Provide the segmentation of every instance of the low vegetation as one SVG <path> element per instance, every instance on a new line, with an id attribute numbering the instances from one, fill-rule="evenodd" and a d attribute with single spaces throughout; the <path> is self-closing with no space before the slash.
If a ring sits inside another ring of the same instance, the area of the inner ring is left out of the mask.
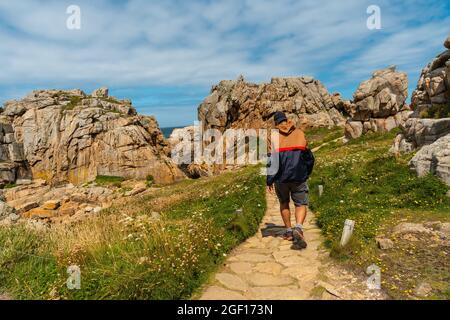
<path id="1" fill-rule="evenodd" d="M 431 107 L 424 110 L 420 113 L 421 118 L 433 118 L 435 119 L 446 118 L 450 117 L 450 103 L 446 104 L 433 104 Z"/>
<path id="2" fill-rule="evenodd" d="M 110 176 L 100 175 L 96 177 L 95 182 L 97 185 L 104 186 L 113 186 L 120 187 L 122 182 L 125 180 L 123 177 L 115 176 Z"/>
<path id="3" fill-rule="evenodd" d="M 185 299 L 191 296 L 225 258 L 229 251 L 255 232 L 265 212 L 265 197 L 264 178 L 259 174 L 259 167 L 248 167 L 237 172 L 224 174 L 213 178 L 185 181 L 155 190 L 150 193 L 104 211 L 99 214 L 70 227 L 56 226 L 49 232 L 31 232 L 20 227 L 0 228 L 0 292 L 4 291 L 14 298 L 23 299 Z M 81 289 L 69 290 L 66 285 L 68 276 L 67 268 L 72 265 L 80 266 L 81 273 Z"/>
<path id="4" fill-rule="evenodd" d="M 396 242 L 393 250 L 382 251 L 377 248 L 375 239 L 377 235 L 383 234 L 387 237 L 391 236 L 392 227 L 401 222 L 407 221 L 418 222 L 439 220 L 443 222 L 450 221 L 450 200 L 446 195 L 448 187 L 434 176 L 418 177 L 409 169 L 407 164 L 412 155 L 397 157 L 387 153 L 396 133 L 392 132 L 387 134 L 375 134 L 362 137 L 344 145 L 340 141 L 321 148 L 316 154 L 317 163 L 310 184 L 313 208 L 317 215 L 318 222 L 326 238 L 326 244 L 331 250 L 332 256 L 353 267 L 362 270 L 375 263 L 382 269 L 383 288 L 394 298 L 412 298 L 414 288 L 423 280 L 433 284 L 433 297 L 446 299 L 450 297 L 450 275 L 448 267 L 450 250 L 439 245 L 431 246 L 429 241 Z M 344 248 L 339 247 L 339 243 L 345 219 L 355 220 L 355 231 L 351 242 Z M 317 190 L 319 185 L 324 185 L 324 195 L 319 198 Z"/>
<path id="5" fill-rule="evenodd" d="M 305 132 L 308 142 L 308 147 L 313 149 L 323 144 L 327 143 L 327 144 L 339 138 L 344 136 L 344 130 L 339 127 L 335 127 L 331 129 L 325 128 L 316 128 L 308 130 Z"/>
<path id="6" fill-rule="evenodd" d="M 154 184 L 154 177 L 152 175 L 148 175 L 146 178 L 146 186 L 148 187 L 152 187 Z"/>
<path id="7" fill-rule="evenodd" d="M 63 107 L 63 111 L 67 111 L 72 110 L 81 103 L 82 99 L 81 97 L 77 96 L 71 96 L 70 99 L 69 103 L 67 104 Z"/>

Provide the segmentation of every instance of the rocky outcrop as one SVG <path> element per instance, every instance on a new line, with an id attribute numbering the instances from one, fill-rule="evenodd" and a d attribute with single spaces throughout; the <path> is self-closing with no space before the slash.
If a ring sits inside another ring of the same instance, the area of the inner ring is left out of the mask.
<path id="1" fill-rule="evenodd" d="M 397 72 L 395 67 L 390 67 L 385 69 L 379 70 L 373 73 L 372 78 L 361 83 L 354 94 L 354 99 L 351 103 L 346 105 L 346 111 L 349 113 L 350 117 L 345 126 L 345 134 L 347 139 L 354 139 L 368 132 L 388 132 L 404 123 L 411 113 L 405 102 L 408 94 L 407 92 L 408 84 L 407 75 L 401 72 Z"/>
<path id="2" fill-rule="evenodd" d="M 450 50 L 446 50 L 440 54 L 434 59 L 423 69 L 417 85 L 417 87 L 412 96 L 412 104 L 414 111 L 414 117 L 427 118 L 443 118 L 450 117 Z M 449 48 L 449 36 L 444 43 L 445 48 Z"/>
<path id="3" fill-rule="evenodd" d="M 211 89 L 211 93 L 198 108 L 198 118 L 203 124 L 205 128 L 216 128 L 223 131 L 229 128 L 266 128 L 272 125 L 272 115 L 277 111 L 283 111 L 300 127 L 326 127 L 344 124 L 345 119 L 342 113 L 344 104 L 339 95 L 330 95 L 324 86 L 317 80 L 310 77 L 290 78 L 273 78 L 270 83 L 256 84 L 245 82 L 241 76 L 237 81 L 222 81 Z"/>
<path id="4" fill-rule="evenodd" d="M 14 182 L 19 179 L 27 179 L 31 177 L 31 172 L 25 158 L 24 153 L 23 144 L 17 142 L 14 133 L 14 129 L 7 119 L 0 117 L 0 185 L 4 185 L 8 183 Z"/>
<path id="5" fill-rule="evenodd" d="M 418 176 L 424 176 L 431 173 L 435 175 L 450 186 L 450 134 L 449 134 L 422 148 L 415 155 L 410 162 L 411 169 L 415 170 Z"/>
<path id="6" fill-rule="evenodd" d="M 414 112 L 402 128 L 402 132 L 398 134 L 391 149 L 392 153 L 407 152 L 411 152 L 421 148 L 410 162 L 411 169 L 421 176 L 431 173 L 437 175 L 445 182 L 450 185 L 450 85 L 450 50 L 447 50 L 438 56 L 423 69 L 415 91 L 412 97 L 412 108 Z M 445 48 L 449 48 L 449 36 L 444 43 Z"/>
<path id="7" fill-rule="evenodd" d="M 99 212 L 103 209 L 109 208 L 112 204 L 122 201 L 127 197 L 135 196 L 142 193 L 151 192 L 155 190 L 144 181 L 134 180 L 125 180 L 117 183 L 101 183 L 93 182 L 80 185 L 74 185 L 70 183 L 60 184 L 53 186 L 49 185 L 45 180 L 40 179 L 36 179 L 27 184 L 1 190 L 0 205 L 0 225 L 9 225 L 19 223 L 28 223 L 30 219 L 40 222 L 45 226 L 49 226 L 56 223 L 69 223 L 76 222 Z"/>
<path id="8" fill-rule="evenodd" d="M 179 168 L 189 177 L 194 179 L 206 176 L 210 176 L 214 174 L 214 166 L 206 164 L 202 155 L 198 156 L 198 159 L 195 159 L 194 155 L 196 143 L 200 145 L 202 144 L 201 137 L 199 137 L 195 134 L 196 130 L 201 130 L 195 126 L 190 126 L 188 127 L 175 129 L 170 136 L 168 140 L 172 153 L 172 159 L 181 159 L 178 162 Z M 183 155 L 184 150 L 190 150 L 189 154 Z"/>
<path id="9" fill-rule="evenodd" d="M 157 183 L 170 183 L 184 176 L 168 157 L 169 149 L 154 118 L 138 115 L 129 100 L 119 100 L 108 96 L 108 89 L 102 88 L 88 95 L 80 90 L 63 91 L 59 90 L 48 90 L 34 91 L 22 100 L 5 102 L 0 118 L 3 139 L 0 145 L 2 156 L 0 168 L 16 166 L 12 169 L 4 170 L 0 169 L 1 176 L 5 181 L 12 182 L 23 176 L 43 179 L 52 183 L 67 181 L 77 184 L 93 180 L 99 175 L 107 175 L 143 179 L 148 175 L 152 175 Z M 16 165 L 25 163 L 25 166 Z"/>
<path id="10" fill-rule="evenodd" d="M 401 126 L 402 132 L 395 138 L 393 148 L 390 150 L 395 153 L 404 152 L 411 152 L 434 142 L 438 139 L 449 134 L 450 134 L 450 118 L 438 119 L 430 119 L 410 118 Z"/>

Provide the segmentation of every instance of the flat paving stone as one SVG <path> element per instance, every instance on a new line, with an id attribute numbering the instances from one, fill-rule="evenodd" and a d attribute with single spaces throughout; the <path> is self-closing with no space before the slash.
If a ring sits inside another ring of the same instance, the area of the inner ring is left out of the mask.
<path id="1" fill-rule="evenodd" d="M 279 275 L 284 267 L 281 265 L 277 263 L 273 262 L 265 262 L 261 263 L 258 263 L 253 269 L 254 271 L 262 273 L 267 273 L 275 275 Z"/>
<path id="2" fill-rule="evenodd" d="M 255 287 L 250 289 L 248 296 L 255 300 L 302 300 L 307 299 L 308 293 L 303 291 L 299 289 L 296 290 L 291 288 L 279 286 L 272 286 L 270 287 Z"/>
<path id="3" fill-rule="evenodd" d="M 236 259 L 240 261 L 249 262 L 264 262 L 269 261 L 273 259 L 271 255 L 256 254 L 250 253 L 248 254 L 240 254 L 235 256 Z"/>
<path id="4" fill-rule="evenodd" d="M 246 300 L 246 297 L 245 297 L 241 294 L 235 291 L 225 289 L 221 287 L 217 286 L 212 286 L 207 288 L 202 297 L 203 300 Z"/>
<path id="5" fill-rule="evenodd" d="M 236 262 L 228 265 L 228 266 L 231 270 L 237 274 L 250 273 L 252 272 L 252 264 L 245 262 Z"/>
<path id="6" fill-rule="evenodd" d="M 217 273 L 215 277 L 217 281 L 227 288 L 232 290 L 245 291 L 249 288 L 246 282 L 239 277 L 235 275 L 228 273 Z"/>
<path id="7" fill-rule="evenodd" d="M 294 279 L 290 277 L 281 275 L 275 276 L 270 274 L 264 273 L 251 273 L 247 278 L 249 283 L 253 286 L 284 286 L 293 283 Z"/>

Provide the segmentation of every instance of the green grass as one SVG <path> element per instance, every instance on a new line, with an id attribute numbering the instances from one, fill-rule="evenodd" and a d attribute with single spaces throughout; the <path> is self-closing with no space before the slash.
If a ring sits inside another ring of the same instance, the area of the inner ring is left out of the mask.
<path id="1" fill-rule="evenodd" d="M 344 132 L 343 128 L 337 127 L 335 127 L 331 129 L 325 128 L 316 128 L 305 131 L 305 134 L 308 142 L 308 146 L 312 149 L 322 144 L 331 142 L 332 141 L 340 137 L 344 136 Z"/>
<path id="2" fill-rule="evenodd" d="M 255 232 L 265 212 L 265 194 L 264 177 L 260 176 L 258 167 L 248 167 L 237 172 L 224 174 L 217 177 L 192 181 L 188 180 L 156 190 L 148 195 L 135 198 L 128 202 L 104 211 L 99 215 L 71 227 L 56 227 L 49 233 L 32 232 L 21 228 L 0 228 L 0 290 L 15 298 L 24 299 L 189 299 L 225 259 L 228 252 Z M 67 268 L 71 265 L 78 265 L 81 270 L 81 290 L 66 289 Z M 152 212 L 159 212 L 160 220 L 152 218 Z M 236 215 L 236 209 L 242 209 L 242 215 Z"/>
<path id="3" fill-rule="evenodd" d="M 70 102 L 66 105 L 63 107 L 63 111 L 72 110 L 81 103 L 82 99 L 81 97 L 77 96 L 71 96 L 70 98 Z"/>
<path id="4" fill-rule="evenodd" d="M 316 154 L 317 163 L 310 184 L 312 200 L 312 209 L 317 213 L 317 220 L 326 238 L 326 243 L 331 250 L 331 255 L 337 259 L 353 266 L 363 269 L 375 262 L 383 267 L 387 282 L 386 286 L 390 291 L 392 282 L 389 277 L 402 270 L 397 266 L 392 270 L 385 270 L 393 267 L 382 256 L 375 243 L 375 236 L 381 233 L 389 234 L 390 228 L 401 221 L 411 221 L 411 216 L 420 221 L 433 220 L 450 221 L 450 200 L 446 195 L 448 187 L 434 176 L 418 177 L 409 169 L 407 164 L 411 154 L 397 158 L 389 154 L 388 150 L 392 143 L 395 132 L 385 134 L 376 134 L 364 136 L 345 145 L 339 143 L 322 148 Z M 339 247 L 339 243 L 345 219 L 355 220 L 355 231 L 351 242 L 344 248 Z M 409 297 L 395 289 L 401 288 L 398 284 L 388 293 L 397 298 Z M 324 194 L 319 199 L 318 192 L 318 185 L 324 185 Z M 412 289 L 410 287 L 401 289 L 405 291 Z M 421 262 L 416 260 L 416 265 L 420 266 Z M 438 277 L 445 278 L 442 273 Z"/>
<path id="5" fill-rule="evenodd" d="M 97 184 L 101 186 L 115 186 L 120 187 L 122 182 L 125 180 L 123 177 L 115 176 L 110 176 L 100 175 L 96 177 L 95 182 Z"/>
<path id="6" fill-rule="evenodd" d="M 423 118 L 436 118 L 434 119 L 446 118 L 450 117 L 450 103 L 446 103 L 448 104 L 433 104 L 432 106 L 425 110 L 421 112 L 420 117 Z"/>
<path id="7" fill-rule="evenodd" d="M 13 188 L 17 186 L 15 183 L 8 183 L 4 185 L 3 188 L 4 189 L 9 189 Z"/>
<path id="8" fill-rule="evenodd" d="M 154 177 L 152 175 L 148 175 L 146 178 L 146 186 L 148 187 L 152 187 L 154 184 Z"/>

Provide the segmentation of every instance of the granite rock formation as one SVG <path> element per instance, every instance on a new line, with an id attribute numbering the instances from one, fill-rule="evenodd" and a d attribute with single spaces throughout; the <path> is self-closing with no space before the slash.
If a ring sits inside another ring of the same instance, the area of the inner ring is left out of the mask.
<path id="1" fill-rule="evenodd" d="M 127 178 L 145 179 L 146 175 L 152 175 L 157 183 L 169 183 L 181 178 L 183 174 L 168 158 L 169 148 L 154 118 L 138 115 L 129 100 L 119 100 L 109 96 L 106 87 L 94 91 L 90 96 L 79 90 L 46 90 L 34 91 L 21 100 L 6 102 L 0 116 L 0 158 L 0 175 L 3 184 L 21 179 L 40 178 L 52 183 L 67 181 L 76 184 L 94 180 L 98 175 L 120 176 Z"/>
<path id="2" fill-rule="evenodd" d="M 211 93 L 201 104 L 198 109 L 198 118 L 203 124 L 204 128 L 216 128 L 223 132 L 229 128 L 266 128 L 272 126 L 272 115 L 278 111 L 284 111 L 299 127 L 327 127 L 344 124 L 345 120 L 342 109 L 344 104 L 341 100 L 339 95 L 331 95 L 326 89 L 321 82 L 310 77 L 290 78 L 273 78 L 270 83 L 256 84 L 246 82 L 241 75 L 240 79 L 222 81 L 217 85 L 213 86 Z"/>
<path id="3" fill-rule="evenodd" d="M 361 83 L 354 94 L 354 99 L 346 108 L 350 117 L 345 126 L 345 134 L 347 139 L 354 139 L 368 132 L 388 132 L 404 123 L 410 114 L 409 107 L 405 104 L 408 93 L 408 84 L 407 75 L 401 72 L 397 72 L 395 67 L 390 67 L 385 69 L 374 71 L 372 78 Z"/>
<path id="4" fill-rule="evenodd" d="M 403 126 L 401 126 L 402 132 L 398 134 L 391 149 L 393 153 L 418 151 L 410 163 L 411 169 L 415 171 L 422 176 L 428 173 L 435 174 L 450 186 L 450 66 L 450 35 L 443 44 L 448 49 L 435 58 L 423 69 L 415 90 L 412 96 L 412 105 L 413 113 Z"/>

